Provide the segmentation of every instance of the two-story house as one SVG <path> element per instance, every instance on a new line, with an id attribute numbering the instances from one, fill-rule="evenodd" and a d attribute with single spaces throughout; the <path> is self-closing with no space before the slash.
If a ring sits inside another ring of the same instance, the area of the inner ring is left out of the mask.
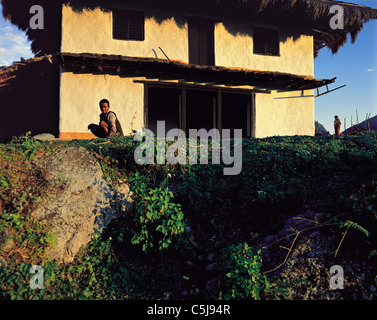
<path id="1" fill-rule="evenodd" d="M 33 70 L 33 61 L 44 62 L 44 71 L 38 81 L 26 76 L 31 85 L 26 86 L 14 79 L 9 69 L 0 88 L 0 98 L 22 89 L 31 91 L 29 95 L 13 94 L 12 104 L 27 115 L 17 134 L 30 130 L 36 133 L 48 131 L 61 138 L 94 138 L 87 128 L 89 123 L 98 123 L 98 103 L 103 97 L 109 100 L 121 123 L 125 134 L 144 127 L 155 130 L 157 121 L 165 120 L 167 130 L 172 128 L 191 129 L 242 129 L 245 137 L 264 137 L 278 135 L 314 135 L 314 104 L 316 89 L 333 83 L 336 78 L 314 79 L 314 58 L 320 49 L 327 47 L 336 52 L 350 34 L 353 40 L 366 21 L 377 18 L 377 10 L 342 2 L 323 0 L 200 0 L 168 0 L 58 1 L 52 5 L 43 0 L 41 6 L 45 9 L 46 25 L 43 30 L 27 29 L 28 36 L 33 41 L 32 48 L 40 56 L 51 54 L 49 58 L 32 60 L 23 67 Z M 2 0 L 4 16 L 25 30 L 30 16 L 27 10 L 31 2 L 15 5 L 19 1 Z M 334 15 L 329 10 L 334 5 L 340 5 L 344 10 L 344 29 L 332 29 L 329 22 Z M 0 124 L 0 136 L 7 137 L 12 130 L 4 122 Z"/>

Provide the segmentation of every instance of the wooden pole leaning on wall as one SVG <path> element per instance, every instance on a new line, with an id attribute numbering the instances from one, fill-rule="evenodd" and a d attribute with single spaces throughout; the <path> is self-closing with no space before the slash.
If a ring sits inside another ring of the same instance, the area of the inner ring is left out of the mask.
<path id="1" fill-rule="evenodd" d="M 331 90 L 329 90 L 328 85 L 326 85 L 326 89 L 327 89 L 325 92 L 321 93 L 319 93 L 319 88 L 317 88 L 317 96 L 316 94 L 315 98 L 329 93 L 342 88 L 346 86 L 347 85 L 343 85 L 339 87 L 335 88 Z"/>

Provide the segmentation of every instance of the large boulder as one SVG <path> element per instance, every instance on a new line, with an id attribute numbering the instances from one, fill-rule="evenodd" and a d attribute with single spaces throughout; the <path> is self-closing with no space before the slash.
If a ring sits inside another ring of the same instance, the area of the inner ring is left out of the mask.
<path id="1" fill-rule="evenodd" d="M 33 162 L 46 173 L 46 177 L 49 182 L 49 189 L 47 195 L 31 215 L 49 227 L 56 237 L 56 246 L 48 248 L 45 257 L 51 260 L 55 260 L 60 263 L 68 263 L 72 261 L 81 247 L 87 245 L 94 233 L 101 233 L 111 220 L 130 208 L 131 202 L 128 185 L 124 184 L 120 187 L 114 186 L 103 177 L 103 173 L 99 164 L 91 153 L 83 148 L 68 147 L 51 154 L 36 157 Z"/>

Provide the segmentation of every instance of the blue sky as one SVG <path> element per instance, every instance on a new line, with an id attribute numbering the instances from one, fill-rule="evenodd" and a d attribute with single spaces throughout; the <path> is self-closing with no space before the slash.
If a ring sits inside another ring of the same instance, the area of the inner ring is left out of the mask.
<path id="1" fill-rule="evenodd" d="M 330 90 L 345 84 L 346 87 L 322 96 L 315 99 L 315 119 L 321 123 L 330 133 L 334 133 L 333 124 L 334 115 L 338 115 L 342 122 L 342 131 L 345 118 L 347 127 L 351 126 L 351 117 L 354 125 L 356 122 L 356 110 L 358 114 L 359 122 L 365 120 L 367 113 L 371 113 L 371 117 L 377 115 L 377 20 L 372 20 L 364 25 L 364 29 L 360 32 L 355 44 L 351 44 L 350 39 L 335 56 L 326 48 L 322 49 L 319 54 L 318 58 L 314 60 L 315 68 L 315 77 L 329 79 L 337 76 L 336 82 L 328 87 Z M 377 9 L 377 0 L 354 0 L 349 2 L 367 6 Z M 325 88 L 320 88 L 320 93 L 325 91 Z"/>
<path id="2" fill-rule="evenodd" d="M 0 15 L 0 66 L 5 65 L 11 65 L 13 61 L 19 61 L 21 57 L 28 58 L 33 57 L 30 47 L 30 43 L 27 39 L 24 32 L 20 30 L 15 26 L 8 21 L 4 21 L 1 13 Z M 2 12 L 2 7 L 0 4 L 0 12 Z"/>
<path id="3" fill-rule="evenodd" d="M 315 114 L 315 119 L 325 126 L 327 130 L 333 133 L 333 119 L 334 115 L 338 115 L 342 122 L 346 119 L 347 128 L 351 125 L 351 117 L 354 125 L 356 122 L 356 110 L 358 114 L 359 122 L 365 120 L 366 114 L 371 113 L 371 117 L 377 115 L 377 20 L 373 20 L 365 24 L 363 29 L 357 39 L 355 44 L 351 44 L 349 40 L 339 51 L 335 56 L 326 48 L 321 50 L 317 59 L 315 59 L 315 77 L 327 79 L 337 77 L 336 82 L 328 87 L 332 89 L 345 84 L 346 87 L 317 98 L 315 100 L 316 105 Z M 13 61 L 19 61 L 21 56 L 26 59 L 33 56 L 30 47 L 30 43 L 23 32 L 9 22 L 5 21 L 1 15 L 0 20 L 0 65 L 11 65 Z M 371 7 L 377 9 L 377 0 L 353 0 L 349 2 Z M 321 87 L 320 92 L 326 90 Z"/>

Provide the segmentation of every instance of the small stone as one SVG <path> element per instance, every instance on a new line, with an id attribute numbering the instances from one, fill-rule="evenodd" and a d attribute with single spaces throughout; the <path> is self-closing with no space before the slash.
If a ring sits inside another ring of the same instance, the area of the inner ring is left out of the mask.
<path id="1" fill-rule="evenodd" d="M 35 139 L 38 140 L 51 140 L 55 139 L 55 136 L 49 133 L 41 133 L 43 134 L 38 134 L 34 136 L 31 137 Z"/>
<path id="2" fill-rule="evenodd" d="M 4 257 L 0 256 L 0 268 L 4 268 L 7 267 L 7 263 Z"/>
<path id="3" fill-rule="evenodd" d="M 211 292 L 217 287 L 219 279 L 219 277 L 218 277 L 211 279 L 206 282 L 205 287 L 205 288 L 207 292 Z"/>
<path id="4" fill-rule="evenodd" d="M 212 271 L 216 270 L 217 266 L 217 263 L 214 263 L 207 265 L 205 268 L 206 271 Z"/>
<path id="5" fill-rule="evenodd" d="M 206 259 L 211 262 L 213 262 L 215 257 L 215 254 L 211 252 L 211 253 L 208 254 Z"/>

